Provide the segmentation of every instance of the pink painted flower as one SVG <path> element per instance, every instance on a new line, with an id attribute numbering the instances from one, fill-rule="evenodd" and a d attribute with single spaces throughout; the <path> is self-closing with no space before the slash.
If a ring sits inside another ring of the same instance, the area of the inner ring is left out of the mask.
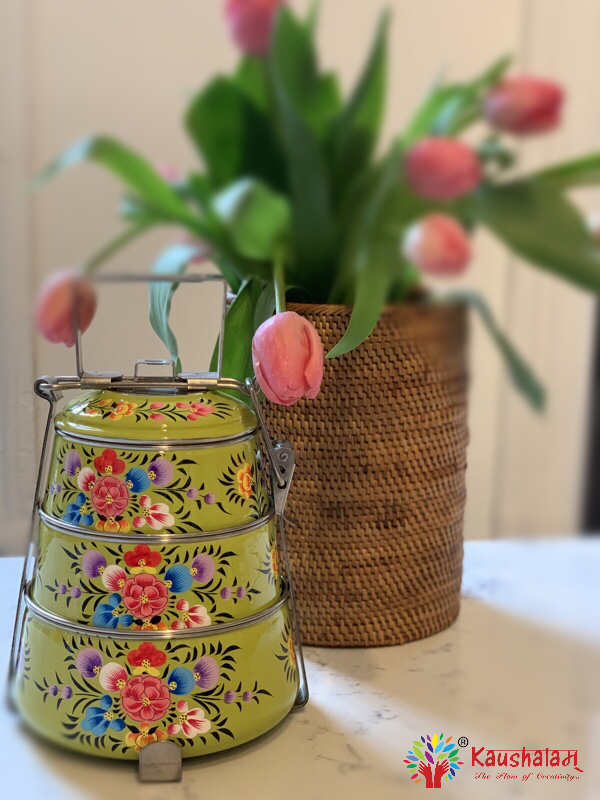
<path id="1" fill-rule="evenodd" d="M 113 564 L 105 567 L 102 572 L 102 583 L 110 592 L 118 592 L 122 590 L 128 577 L 123 568 Z"/>
<path id="2" fill-rule="evenodd" d="M 176 706 L 178 714 L 178 722 L 170 724 L 168 728 L 169 735 L 176 735 L 182 731 L 187 738 L 193 738 L 197 735 L 206 733 L 211 729 L 211 722 L 205 718 L 204 710 L 198 708 L 190 709 L 186 701 L 179 701 Z"/>
<path id="3" fill-rule="evenodd" d="M 481 166 L 476 154 L 470 146 L 456 139 L 439 137 L 430 137 L 417 142 L 407 153 L 405 161 L 405 172 L 407 183 L 416 194 L 428 199 L 440 201 L 448 201 L 456 199 L 474 190 L 480 184 L 482 173 Z"/>
<path id="4" fill-rule="evenodd" d="M 99 674 L 99 680 L 100 684 L 105 691 L 114 692 L 121 691 L 127 682 L 129 675 L 124 667 L 114 662 L 110 662 L 102 667 Z"/>
<path id="5" fill-rule="evenodd" d="M 489 123 L 498 129 L 518 135 L 536 134 L 552 130 L 558 126 L 564 98 L 564 92 L 561 86 L 550 80 L 528 75 L 507 77 L 490 90 L 485 98 L 484 109 L 485 116 Z"/>
<path id="6" fill-rule="evenodd" d="M 187 417 L 188 421 L 194 421 L 200 418 L 209 416 L 215 412 L 215 407 L 201 403 L 191 403 L 191 410 Z"/>
<path id="7" fill-rule="evenodd" d="M 171 702 L 170 692 L 167 685 L 158 678 L 146 674 L 130 678 L 126 685 L 121 690 L 121 701 L 123 709 L 128 716 L 134 720 L 147 722 L 156 721 L 164 716 L 168 710 Z"/>
<path id="8" fill-rule="evenodd" d="M 75 341 L 74 322 L 75 303 L 79 306 L 77 318 L 78 326 L 82 333 L 86 331 L 94 317 L 97 301 L 95 289 L 91 283 L 81 278 L 73 271 L 62 271 L 51 276 L 43 286 L 38 297 L 35 312 L 35 319 L 38 330 L 45 338 L 54 343 L 62 342 L 68 347 L 72 347 Z"/>
<path id="9" fill-rule="evenodd" d="M 324 363 L 324 352 L 322 342 L 314 326 L 307 320 L 294 312 L 283 312 L 272 317 L 262 324 L 255 333 L 252 344 L 252 352 L 254 368 L 257 380 L 266 397 L 272 402 L 287 406 L 292 405 L 303 397 L 314 399 L 319 393 L 323 375 Z"/>
<path id="10" fill-rule="evenodd" d="M 161 503 L 152 504 L 151 498 L 146 495 L 142 495 L 139 500 L 142 511 L 140 516 L 134 517 L 134 526 L 141 529 L 147 522 L 150 527 L 157 530 L 170 526 L 174 524 L 174 518 L 169 512 L 168 505 Z"/>
<path id="11" fill-rule="evenodd" d="M 265 55 L 269 49 L 274 19 L 278 8 L 283 4 L 283 0 L 227 0 L 226 11 L 225 11 L 228 24 L 232 37 L 243 53 L 254 55 Z"/>
<path id="12" fill-rule="evenodd" d="M 126 485 L 121 479 L 111 475 L 106 475 L 97 479 L 92 488 L 91 502 L 98 513 L 103 516 L 109 518 L 114 518 L 121 515 L 126 508 L 129 502 L 129 491 Z"/>
<path id="13" fill-rule="evenodd" d="M 149 415 L 150 419 L 154 420 L 155 421 L 161 421 L 165 419 L 165 415 L 158 413 L 154 413 Z"/>
<path id="14" fill-rule="evenodd" d="M 463 272 L 471 256 L 470 242 L 464 229 L 454 218 L 443 214 L 435 213 L 427 216 L 408 230 L 403 243 L 403 252 L 408 261 L 419 267 L 423 272 L 431 275 L 448 277 L 458 275 Z"/>
<path id="15" fill-rule="evenodd" d="M 188 601 L 184 599 L 180 599 L 177 603 L 177 609 L 182 612 L 181 619 L 175 621 L 171 624 L 171 628 L 175 630 L 179 629 L 199 627 L 205 627 L 211 625 L 211 620 L 204 606 L 198 605 L 190 606 Z"/>
<path id="16" fill-rule="evenodd" d="M 97 479 L 96 473 L 90 467 L 85 467 L 80 470 L 77 476 L 77 484 L 80 489 L 85 492 L 91 491 Z"/>
<path id="17" fill-rule="evenodd" d="M 143 619 L 150 619 L 161 614 L 169 602 L 168 591 L 164 583 L 153 575 L 146 573 L 142 573 L 126 580 L 122 592 L 122 599 L 125 606 L 135 617 Z"/>
<path id="18" fill-rule="evenodd" d="M 165 403 L 161 402 L 154 402 L 148 407 L 152 410 L 155 410 L 160 409 L 164 407 Z"/>

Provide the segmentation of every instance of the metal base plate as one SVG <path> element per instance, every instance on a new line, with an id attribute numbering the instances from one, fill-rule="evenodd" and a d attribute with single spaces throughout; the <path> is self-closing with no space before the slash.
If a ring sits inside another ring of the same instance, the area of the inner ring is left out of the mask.
<path id="1" fill-rule="evenodd" d="M 152 743 L 142 748 L 139 755 L 139 781 L 146 783 L 171 782 L 179 782 L 182 778 L 182 761 L 181 748 L 173 742 L 165 741 Z"/>

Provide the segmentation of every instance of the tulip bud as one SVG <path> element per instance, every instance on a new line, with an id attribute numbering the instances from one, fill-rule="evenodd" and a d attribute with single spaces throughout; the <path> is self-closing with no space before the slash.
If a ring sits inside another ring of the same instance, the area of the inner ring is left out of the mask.
<path id="1" fill-rule="evenodd" d="M 470 242 L 464 229 L 454 218 L 443 214 L 430 214 L 409 229 L 404 237 L 403 246 L 403 252 L 408 261 L 417 266 L 426 274 L 444 277 L 457 276 L 463 272 L 471 256 Z"/>
<path id="2" fill-rule="evenodd" d="M 43 286 L 38 297 L 35 312 L 36 325 L 41 334 L 48 340 L 55 343 L 62 342 L 68 347 L 73 347 L 75 340 L 74 322 L 75 316 L 75 301 L 78 305 L 78 312 L 77 316 L 79 329 L 83 333 L 87 330 L 95 313 L 97 300 L 95 290 L 92 284 L 79 276 L 73 271 L 62 271 L 51 276 Z"/>
<path id="3" fill-rule="evenodd" d="M 461 141 L 449 138 L 431 137 L 419 141 L 408 151 L 405 161 L 406 180 L 413 191 L 424 198 L 440 201 L 450 201 L 469 193 L 477 187 L 481 179 L 481 165 L 474 150 Z"/>
<path id="4" fill-rule="evenodd" d="M 293 404 L 303 397 L 314 399 L 319 392 L 323 376 L 324 362 L 324 349 L 318 333 L 313 325 L 307 320 L 294 312 L 283 312 L 272 317 L 262 324 L 255 333 L 252 345 L 253 364 L 257 380 L 265 395 L 271 402 L 288 406 Z"/>
<path id="5" fill-rule="evenodd" d="M 265 55 L 269 49 L 274 20 L 277 10 L 284 0 L 228 0 L 225 13 L 232 37 L 243 53 L 254 55 Z"/>
<path id="6" fill-rule="evenodd" d="M 488 92 L 484 104 L 484 113 L 487 120 L 491 125 L 501 130 L 520 135 L 534 134 L 551 130 L 559 124 L 564 94 L 562 88 L 552 81 L 532 76 L 523 75 L 506 78 Z"/>

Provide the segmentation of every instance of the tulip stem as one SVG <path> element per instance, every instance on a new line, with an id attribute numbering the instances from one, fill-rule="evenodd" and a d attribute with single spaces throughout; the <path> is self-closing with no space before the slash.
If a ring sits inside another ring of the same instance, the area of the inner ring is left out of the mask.
<path id="1" fill-rule="evenodd" d="M 286 311 L 285 286 L 285 267 L 284 260 L 285 254 L 283 249 L 279 249 L 275 256 L 273 270 L 276 310 L 276 315 Z"/>

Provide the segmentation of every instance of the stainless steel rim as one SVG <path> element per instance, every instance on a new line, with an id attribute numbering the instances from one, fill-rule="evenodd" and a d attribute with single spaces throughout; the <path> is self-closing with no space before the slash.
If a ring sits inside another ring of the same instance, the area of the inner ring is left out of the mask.
<path id="1" fill-rule="evenodd" d="M 110 629 L 84 625 L 70 621 L 40 606 L 31 596 L 32 589 L 31 581 L 28 585 L 24 596 L 26 607 L 33 616 L 62 631 L 67 631 L 85 636 L 93 636 L 104 639 L 137 640 L 152 640 L 189 639 L 200 638 L 215 635 L 220 635 L 259 624 L 279 612 L 288 601 L 289 588 L 287 584 L 282 581 L 282 598 L 270 607 L 254 615 L 242 619 L 199 628 L 193 628 L 182 630 L 166 630 L 162 631 L 144 630 Z"/>
<path id="2" fill-rule="evenodd" d="M 131 544 L 138 543 L 142 541 L 154 544 L 184 543 L 191 544 L 234 537 L 254 531 L 268 524 L 274 518 L 274 510 L 270 510 L 269 514 L 255 521 L 231 528 L 209 531 L 205 533 L 197 532 L 186 534 L 155 534 L 145 533 L 111 534 L 75 526 L 57 519 L 47 513 L 40 507 L 37 511 L 42 522 L 54 530 L 75 537 L 87 540 Z"/>
<path id="3" fill-rule="evenodd" d="M 55 435 L 67 441 L 92 445 L 114 447 L 129 450 L 136 450 L 163 451 L 211 448 L 241 443 L 255 437 L 259 431 L 257 427 L 248 430 L 238 434 L 216 438 L 194 439 L 180 439 L 159 441 L 151 440 L 147 441 L 100 437 L 79 435 L 65 432 L 55 424 Z"/>

